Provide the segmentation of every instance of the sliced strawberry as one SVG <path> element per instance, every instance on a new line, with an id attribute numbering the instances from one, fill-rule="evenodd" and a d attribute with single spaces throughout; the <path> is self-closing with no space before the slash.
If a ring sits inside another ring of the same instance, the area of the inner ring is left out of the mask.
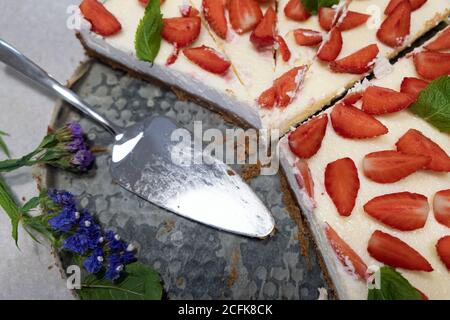
<path id="1" fill-rule="evenodd" d="M 354 92 L 346 95 L 346 97 L 341 101 L 346 105 L 353 105 L 357 102 L 362 98 L 362 92 Z"/>
<path id="2" fill-rule="evenodd" d="M 290 60 L 291 56 L 291 52 L 284 39 L 279 35 L 278 34 L 275 38 L 276 42 L 278 45 L 281 56 L 283 60 L 284 61 L 286 62 Z"/>
<path id="3" fill-rule="evenodd" d="M 169 56 L 166 61 L 166 65 L 168 65 L 168 66 L 174 63 L 175 63 L 178 58 L 179 54 L 179 48 L 176 46 L 175 45 L 172 52 Z"/>
<path id="4" fill-rule="evenodd" d="M 224 74 L 228 70 L 231 65 L 231 63 L 225 59 L 222 55 L 213 49 L 204 45 L 196 48 L 187 48 L 183 50 L 184 55 L 190 60 L 202 68 L 210 72 L 217 74 Z"/>
<path id="5" fill-rule="evenodd" d="M 290 0 L 287 4 L 284 9 L 285 16 L 293 20 L 301 22 L 306 20 L 311 16 L 309 12 L 305 9 L 301 1 L 297 0 Z"/>
<path id="6" fill-rule="evenodd" d="M 450 74 L 450 53 L 445 53 L 424 51 L 414 55 L 414 62 L 417 73 L 424 78 L 429 80 L 433 80 L 441 76 Z"/>
<path id="7" fill-rule="evenodd" d="M 405 192 L 398 193 L 387 194 L 373 198 L 364 205 L 364 209 L 367 214 L 385 224 L 393 228 L 404 231 L 408 231 L 418 229 L 424 227 L 428 216 L 429 208 L 428 202 L 426 197 L 420 194 Z"/>
<path id="8" fill-rule="evenodd" d="M 411 95 L 417 100 L 418 97 L 421 91 L 428 86 L 428 82 L 424 80 L 412 77 L 405 77 L 402 82 L 401 85 L 401 92 L 410 94 Z"/>
<path id="9" fill-rule="evenodd" d="M 281 107 L 285 107 L 292 101 L 304 80 L 304 75 L 306 70 L 306 66 L 302 66 L 293 68 L 285 73 L 274 81 L 273 86 L 262 93 L 258 99 L 258 104 L 262 107 L 267 108 L 271 108 L 275 106 Z"/>
<path id="10" fill-rule="evenodd" d="M 257 26 L 253 31 L 250 37 L 250 41 L 257 47 L 264 47 L 273 46 L 275 42 L 275 37 L 276 19 L 277 19 L 275 10 L 271 6 L 267 9 L 263 18 Z"/>
<path id="11" fill-rule="evenodd" d="M 299 172 L 296 176 L 296 179 L 298 183 L 300 188 L 304 188 L 306 192 L 311 199 L 314 199 L 314 182 L 308 165 L 306 161 L 304 160 L 298 160 L 295 165 Z"/>
<path id="12" fill-rule="evenodd" d="M 177 17 L 173 18 L 167 18 L 163 19 L 163 27 L 161 33 L 162 38 L 180 48 L 187 46 L 194 42 L 198 37 L 200 33 L 201 25 L 201 21 L 200 17 Z"/>
<path id="13" fill-rule="evenodd" d="M 450 189 L 446 189 L 448 190 L 442 190 L 436 193 L 434 197 L 433 204 L 433 208 L 435 219 L 440 223 L 450 228 Z"/>
<path id="14" fill-rule="evenodd" d="M 320 148 L 324 136 L 326 131 L 328 120 L 327 114 L 323 114 L 323 115 L 313 118 L 298 127 L 292 132 L 288 135 L 289 144 L 291 151 L 296 155 L 301 158 L 309 158 L 316 154 Z"/>
<path id="15" fill-rule="evenodd" d="M 195 17 L 199 15 L 199 11 L 195 8 L 189 5 L 185 6 L 181 6 L 180 8 L 180 12 L 183 17 Z"/>
<path id="16" fill-rule="evenodd" d="M 295 40 L 298 45 L 305 46 L 315 46 L 321 43 L 323 38 L 322 33 L 320 32 L 309 29 L 305 29 L 299 28 L 300 29 L 295 29 L 293 33 L 294 35 Z"/>
<path id="17" fill-rule="evenodd" d="M 225 15 L 225 2 L 221 0 L 203 0 L 202 4 L 203 12 L 204 16 L 211 28 L 217 35 L 223 39 L 226 39 L 228 29 L 227 22 Z"/>
<path id="18" fill-rule="evenodd" d="M 426 164 L 424 168 L 429 170 L 441 172 L 450 172 L 450 158 L 444 150 L 437 144 L 427 137 L 423 135 L 420 131 L 413 129 L 409 129 L 396 143 L 397 150 L 407 154 L 427 156 L 432 160 Z"/>
<path id="19" fill-rule="evenodd" d="M 448 270 L 450 270 L 450 236 L 443 236 L 438 242 L 436 246 L 437 251 L 440 258 L 443 263 L 444 263 Z"/>
<path id="20" fill-rule="evenodd" d="M 317 56 L 320 60 L 329 62 L 335 60 L 339 54 L 342 48 L 342 44 L 343 44 L 341 32 L 339 29 L 335 28 L 329 33 L 329 36 L 328 41 L 324 42 L 318 51 Z"/>
<path id="21" fill-rule="evenodd" d="M 430 162 L 430 158 L 428 156 L 420 155 L 410 155 L 397 151 L 388 150 L 384 151 L 381 151 L 370 153 L 363 158 L 363 171 L 366 177 L 378 183 L 390 183 L 398 181 L 423 168 Z"/>
<path id="22" fill-rule="evenodd" d="M 355 276 L 361 280 L 365 280 L 367 277 L 367 266 L 357 253 L 343 240 L 331 226 L 327 223 L 325 227 L 325 232 L 328 240 L 335 253 L 339 260 L 343 265 L 346 269 L 346 271 Z"/>
<path id="23" fill-rule="evenodd" d="M 412 270 L 431 272 L 433 269 L 429 262 L 418 252 L 407 244 L 398 238 L 378 230 L 376 230 L 372 235 L 369 241 L 367 250 L 372 257 L 385 264 L 395 268 L 402 268 Z"/>
<path id="24" fill-rule="evenodd" d="M 450 29 L 449 27 L 444 31 L 433 41 L 424 46 L 426 47 L 425 48 L 432 51 L 446 50 L 450 49 Z"/>
<path id="25" fill-rule="evenodd" d="M 229 17 L 232 28 L 239 34 L 242 34 L 249 31 L 253 30 L 259 23 L 263 17 L 263 14 L 259 5 L 256 0 L 228 0 L 228 5 Z"/>
<path id="26" fill-rule="evenodd" d="M 330 31 L 336 19 L 335 17 L 336 15 L 336 10 L 328 7 L 320 7 L 318 13 L 319 23 L 322 28 L 327 31 Z"/>
<path id="27" fill-rule="evenodd" d="M 409 1 L 407 0 L 391 0 L 386 8 L 384 12 L 387 15 L 389 15 L 395 8 L 400 2 L 405 1 Z M 422 6 L 427 0 L 409 0 L 410 5 L 412 10 L 416 10 Z"/>
<path id="28" fill-rule="evenodd" d="M 344 18 L 337 26 L 341 31 L 344 31 L 352 29 L 357 27 L 365 23 L 369 19 L 370 15 L 360 13 L 352 11 L 347 11 L 347 12 Z"/>
<path id="29" fill-rule="evenodd" d="M 103 36 L 109 36 L 117 33 L 121 30 L 121 26 L 120 22 L 116 19 L 114 15 L 106 9 L 102 3 L 96 0 L 83 0 L 79 7 L 85 19 L 91 23 L 91 30 L 94 32 Z"/>
<path id="30" fill-rule="evenodd" d="M 351 105 L 345 105 L 343 102 L 334 107 L 330 115 L 333 128 L 337 134 L 343 137 L 353 139 L 363 139 L 375 137 L 386 134 L 388 130 L 382 123 L 372 116 Z"/>
<path id="31" fill-rule="evenodd" d="M 362 110 L 367 113 L 373 115 L 379 115 L 383 114 L 396 112 L 404 109 L 409 107 L 415 100 L 414 96 L 406 93 L 398 92 L 392 89 L 375 86 L 370 86 L 364 91 L 362 99 Z"/>
<path id="32" fill-rule="evenodd" d="M 410 33 L 411 13 L 412 9 L 408 1 L 402 1 L 393 10 L 390 15 L 388 15 L 381 25 L 377 33 L 377 38 L 383 43 L 391 47 L 398 47 L 402 45 L 406 37 Z"/>
<path id="33" fill-rule="evenodd" d="M 341 216 L 349 216 L 354 208 L 356 199 L 360 186 L 360 182 L 358 176 L 357 169 L 353 161 L 349 158 L 343 158 L 328 164 L 325 171 L 325 186 L 326 190 L 336 207 Z"/>
<path id="34" fill-rule="evenodd" d="M 378 54 L 379 50 L 377 44 L 372 44 L 361 49 L 350 55 L 339 60 L 336 60 L 330 63 L 330 67 L 332 71 L 340 73 L 363 74 L 370 70 L 372 63 Z"/>

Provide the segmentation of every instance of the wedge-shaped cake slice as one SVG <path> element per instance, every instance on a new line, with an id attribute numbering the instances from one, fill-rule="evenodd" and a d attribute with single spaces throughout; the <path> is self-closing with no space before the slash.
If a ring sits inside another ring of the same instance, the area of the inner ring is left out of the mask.
<path id="1" fill-rule="evenodd" d="M 450 84 L 450 27 L 427 43 L 424 48 L 417 49 L 394 64 L 390 72 L 375 80 L 358 83 L 343 99 L 327 110 L 303 123 L 280 140 L 280 157 L 283 170 L 308 222 L 338 296 L 342 299 L 366 299 L 368 295 L 368 282 L 373 282 L 374 272 L 383 265 L 395 268 L 411 285 L 410 296 L 434 299 L 450 299 L 449 243 L 450 225 L 450 122 L 448 116 L 448 88 Z M 402 292 L 390 291 L 385 296 L 398 297 Z M 381 278 L 381 282 L 390 280 Z"/>
<path id="2" fill-rule="evenodd" d="M 367 0 L 351 0 L 343 1 L 331 8 L 320 8 L 317 16 L 313 15 L 303 21 L 297 23 L 285 17 L 285 12 L 281 10 L 287 1 L 280 0 L 278 13 L 279 27 L 283 34 L 296 33 L 299 40 L 297 44 L 288 35 L 286 39 L 293 56 L 299 56 L 310 65 L 301 86 L 288 106 L 280 108 L 262 108 L 261 116 L 264 127 L 278 128 L 284 133 L 293 125 L 313 114 L 341 95 L 356 82 L 374 69 L 377 74 L 382 74 L 388 68 L 386 59 L 394 57 L 403 49 L 411 45 L 415 40 L 448 16 L 450 12 L 450 0 L 438 1 L 413 1 Z M 279 58 L 277 64 L 277 71 L 289 69 Z M 319 33 L 323 40 L 317 44 L 313 39 L 319 39 Z M 293 68 L 295 59 L 288 62 Z M 300 33 L 298 29 L 307 29 Z M 416 4 L 413 8 L 410 2 Z M 401 4 L 397 8 L 394 4 Z"/>

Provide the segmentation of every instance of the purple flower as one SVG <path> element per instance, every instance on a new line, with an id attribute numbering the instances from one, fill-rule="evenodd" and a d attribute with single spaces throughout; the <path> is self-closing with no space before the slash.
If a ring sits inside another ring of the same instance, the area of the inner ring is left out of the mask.
<path id="1" fill-rule="evenodd" d="M 82 233 L 77 233 L 71 236 L 70 236 L 64 240 L 63 247 L 65 249 L 82 255 L 86 254 L 89 248 L 89 240 L 86 234 Z"/>
<path id="2" fill-rule="evenodd" d="M 68 232 L 72 229 L 76 222 L 77 218 L 77 212 L 76 212 L 74 207 L 68 206 L 63 208 L 61 212 L 56 216 L 48 220 L 48 222 L 51 228 L 56 231 L 64 232 Z"/>
<path id="3" fill-rule="evenodd" d="M 53 189 L 54 190 L 49 190 L 47 194 L 50 199 L 55 203 L 60 206 L 64 207 L 68 207 L 75 208 L 76 203 L 75 200 L 74 195 L 69 192 L 63 190 L 59 190 Z"/>
<path id="4" fill-rule="evenodd" d="M 88 272 L 91 273 L 96 273 L 100 271 L 103 265 L 104 257 L 104 253 L 102 249 L 100 248 L 96 248 L 89 257 L 85 259 L 83 265 Z"/>
<path id="5" fill-rule="evenodd" d="M 71 164 L 75 166 L 78 170 L 83 172 L 88 171 L 88 170 L 92 165 L 95 159 L 94 155 L 92 153 L 89 149 L 82 149 L 77 151 L 74 155 L 71 160 Z"/>
<path id="6" fill-rule="evenodd" d="M 127 246 L 125 242 L 120 239 L 119 235 L 116 234 L 112 231 L 107 231 L 105 235 L 105 239 L 107 240 L 108 244 L 109 247 L 112 252 L 120 252 L 125 250 Z"/>
<path id="7" fill-rule="evenodd" d="M 67 124 L 67 128 L 68 128 L 73 138 L 73 140 L 78 139 L 82 139 L 83 137 L 83 132 L 82 128 L 79 123 L 75 122 L 70 122 L 72 123 Z"/>
<path id="8" fill-rule="evenodd" d="M 81 137 L 77 137 L 67 143 L 65 143 L 65 149 L 71 153 L 75 153 L 81 150 L 87 149 L 84 139 Z"/>
<path id="9" fill-rule="evenodd" d="M 109 280 L 113 281 L 119 278 L 120 277 L 120 273 L 123 269 L 124 267 L 122 263 L 120 254 L 115 253 L 111 253 L 108 258 L 108 266 L 107 270 L 105 274 L 105 278 Z"/>
<path id="10" fill-rule="evenodd" d="M 126 251 L 122 253 L 121 260 L 124 265 L 131 263 L 135 261 L 136 261 L 136 256 L 135 258 L 134 252 L 130 251 Z"/>

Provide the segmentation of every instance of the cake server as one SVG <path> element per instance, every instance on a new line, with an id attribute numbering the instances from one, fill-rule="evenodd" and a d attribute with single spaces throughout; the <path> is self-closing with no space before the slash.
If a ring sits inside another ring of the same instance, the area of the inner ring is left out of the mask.
<path id="1" fill-rule="evenodd" d="M 271 214 L 246 183 L 225 164 L 217 159 L 203 156 L 203 161 L 185 161 L 191 159 L 201 159 L 202 151 L 196 149 L 190 144 L 180 146 L 180 142 L 172 140 L 172 133 L 179 127 L 167 117 L 158 116 L 146 118 L 130 127 L 122 128 L 112 123 L 97 113 L 76 94 L 61 84 L 17 50 L 0 39 L 0 60 L 45 88 L 49 90 L 104 127 L 113 137 L 113 144 L 110 171 L 114 180 L 124 188 L 150 202 L 186 218 L 226 231 L 250 237 L 264 238 L 270 234 L 274 228 L 274 221 Z"/>

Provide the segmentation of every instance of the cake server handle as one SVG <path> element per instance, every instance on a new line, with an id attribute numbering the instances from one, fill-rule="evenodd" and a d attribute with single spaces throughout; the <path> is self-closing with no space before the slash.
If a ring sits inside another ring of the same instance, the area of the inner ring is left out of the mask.
<path id="1" fill-rule="evenodd" d="M 100 124 L 109 132 L 114 136 L 122 132 L 121 128 L 110 122 L 106 119 L 92 110 L 93 109 L 75 93 L 58 82 L 50 75 L 16 49 L 0 38 L 0 61 L 1 61 L 40 85 L 45 88 L 51 91 L 89 117 Z"/>

